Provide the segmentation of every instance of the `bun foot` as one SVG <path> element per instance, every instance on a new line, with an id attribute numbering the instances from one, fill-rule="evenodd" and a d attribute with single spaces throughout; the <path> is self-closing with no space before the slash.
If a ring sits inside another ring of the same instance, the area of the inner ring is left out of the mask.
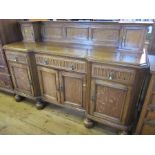
<path id="1" fill-rule="evenodd" d="M 43 102 L 39 101 L 37 101 L 36 104 L 36 108 L 39 110 L 43 109 L 45 106 L 45 104 Z"/>
<path id="2" fill-rule="evenodd" d="M 15 95 L 15 98 L 16 102 L 19 102 L 23 100 L 25 98 L 19 95 Z"/>
<path id="3" fill-rule="evenodd" d="M 87 118 L 84 120 L 84 124 L 86 128 L 92 128 L 94 126 L 94 122 L 91 120 Z"/>
<path id="4" fill-rule="evenodd" d="M 126 131 L 120 131 L 119 134 L 122 135 L 128 135 L 128 132 Z"/>

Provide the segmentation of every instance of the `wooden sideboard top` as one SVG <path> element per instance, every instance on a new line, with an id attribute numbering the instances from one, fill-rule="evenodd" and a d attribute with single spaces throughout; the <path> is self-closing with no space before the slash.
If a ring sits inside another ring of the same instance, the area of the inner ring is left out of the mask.
<path id="1" fill-rule="evenodd" d="M 12 43 L 4 46 L 3 48 L 9 50 L 14 50 L 22 52 L 30 52 L 32 51 L 42 53 L 51 54 L 60 56 L 64 56 L 76 58 L 80 58 L 85 59 L 89 61 L 96 62 L 107 63 L 112 64 L 139 68 L 148 67 L 148 60 L 147 55 L 144 50 L 142 53 L 136 53 L 129 51 L 120 49 L 113 47 L 93 47 L 91 48 L 87 46 L 82 46 L 77 44 L 73 44 L 49 43 L 37 42 L 39 43 L 33 43 L 15 42 L 17 43 Z"/>

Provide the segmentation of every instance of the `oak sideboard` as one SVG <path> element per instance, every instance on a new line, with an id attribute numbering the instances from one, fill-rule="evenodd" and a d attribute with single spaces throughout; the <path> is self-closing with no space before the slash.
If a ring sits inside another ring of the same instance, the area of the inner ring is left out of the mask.
<path id="1" fill-rule="evenodd" d="M 20 101 L 24 97 L 36 100 L 36 108 L 41 109 L 45 106 L 45 102 L 79 110 L 85 111 L 86 117 L 84 123 L 87 128 L 92 127 L 94 121 L 99 122 L 116 129 L 126 135 L 132 128 L 133 123 L 136 110 L 145 79 L 149 69 L 149 63 L 147 53 L 144 47 L 144 43 L 148 24 L 129 23 L 109 22 L 63 22 L 57 21 L 34 22 L 24 21 L 20 23 L 23 36 L 23 41 L 10 44 L 3 46 L 7 60 L 13 83 L 16 101 Z"/>

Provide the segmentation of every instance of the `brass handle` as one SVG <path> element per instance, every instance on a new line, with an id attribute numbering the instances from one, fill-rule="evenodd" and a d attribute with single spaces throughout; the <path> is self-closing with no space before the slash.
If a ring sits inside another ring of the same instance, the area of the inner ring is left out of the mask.
<path id="1" fill-rule="evenodd" d="M 72 70 L 75 70 L 75 65 L 73 64 L 70 66 Z"/>
<path id="2" fill-rule="evenodd" d="M 114 73 L 112 72 L 110 73 L 109 74 L 108 79 L 111 80 L 114 78 Z"/>
<path id="3" fill-rule="evenodd" d="M 49 63 L 48 59 L 45 59 L 44 62 L 45 65 L 48 65 Z"/>
<path id="4" fill-rule="evenodd" d="M 14 57 L 14 61 L 18 61 L 18 57 Z"/>

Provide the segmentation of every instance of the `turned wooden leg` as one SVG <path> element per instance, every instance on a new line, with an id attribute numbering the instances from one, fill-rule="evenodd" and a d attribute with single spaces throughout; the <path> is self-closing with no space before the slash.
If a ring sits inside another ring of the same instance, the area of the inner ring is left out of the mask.
<path id="1" fill-rule="evenodd" d="M 40 100 L 37 100 L 36 103 L 36 108 L 39 110 L 43 109 L 45 107 L 45 103 Z"/>
<path id="2" fill-rule="evenodd" d="M 23 100 L 25 98 L 19 95 L 15 95 L 15 98 L 16 102 L 19 102 Z"/>
<path id="3" fill-rule="evenodd" d="M 84 124 L 86 128 L 92 128 L 94 126 L 94 122 L 91 120 L 87 118 L 84 120 Z"/>

